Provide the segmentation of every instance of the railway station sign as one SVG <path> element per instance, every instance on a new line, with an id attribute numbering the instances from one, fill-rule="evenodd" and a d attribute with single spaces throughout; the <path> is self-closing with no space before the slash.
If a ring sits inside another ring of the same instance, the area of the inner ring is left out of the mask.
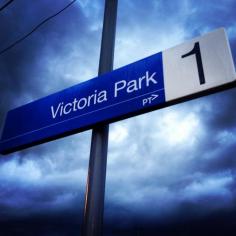
<path id="1" fill-rule="evenodd" d="M 224 29 L 218 29 L 218 30 L 196 38 L 177 46 L 158 53 L 95 78 L 53 94 L 27 104 L 9 111 L 7 115 L 0 143 L 0 153 L 5 154 L 38 144 L 83 131 L 91 128 L 102 123 L 108 123 L 130 117 L 204 95 L 235 86 L 236 75 L 228 41 Z"/>

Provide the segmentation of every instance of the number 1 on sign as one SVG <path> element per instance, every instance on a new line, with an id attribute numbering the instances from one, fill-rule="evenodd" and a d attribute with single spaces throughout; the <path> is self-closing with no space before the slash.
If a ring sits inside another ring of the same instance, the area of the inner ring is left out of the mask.
<path id="1" fill-rule="evenodd" d="M 203 67 L 201 54 L 199 42 L 197 42 L 194 44 L 194 48 L 189 52 L 181 56 L 183 58 L 190 56 L 195 54 L 196 58 L 197 66 L 198 70 L 199 80 L 201 85 L 205 83 L 205 77 Z"/>

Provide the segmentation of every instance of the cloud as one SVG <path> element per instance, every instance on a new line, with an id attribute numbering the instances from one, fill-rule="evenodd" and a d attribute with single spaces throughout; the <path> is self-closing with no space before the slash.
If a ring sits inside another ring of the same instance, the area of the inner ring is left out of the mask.
<path id="1" fill-rule="evenodd" d="M 105 218 L 107 223 L 119 222 L 122 227 L 143 223 L 176 221 L 180 218 L 195 219 L 196 215 L 204 219 L 210 214 L 235 208 L 235 175 L 236 171 L 235 152 L 235 141 L 236 113 L 234 101 L 235 89 L 227 91 L 121 121 L 110 125 L 110 131 L 106 187 Z M 46 24 L 29 38 L 0 57 L 0 123 L 3 124 L 4 116 L 9 109 L 26 103 L 93 77 L 97 75 L 103 11 L 103 1 L 85 1 L 80 1 L 56 18 Z M 91 131 L 83 133 L 31 148 L 0 159 L 0 198 L 1 220 L 5 217 L 36 217 L 43 216 L 56 224 L 50 217 L 62 216 L 64 223 L 67 216 L 74 222 L 77 216 L 81 221 L 88 164 Z M 216 27 L 225 26 L 228 32 L 234 59 L 236 54 L 234 1 L 144 1 L 119 1 L 115 55 L 115 68 L 119 67 L 175 45 Z M 31 4 L 20 1 L 13 4 L 4 14 L 0 14 L 0 26 L 2 30 L 1 47 L 4 47 L 26 32 L 45 17 L 50 15 L 65 5 L 67 1 L 61 0 L 54 4 L 43 1 Z"/>

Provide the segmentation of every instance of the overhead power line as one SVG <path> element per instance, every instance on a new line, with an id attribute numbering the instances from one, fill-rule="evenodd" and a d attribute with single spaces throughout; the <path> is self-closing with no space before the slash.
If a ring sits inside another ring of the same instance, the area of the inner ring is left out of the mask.
<path id="1" fill-rule="evenodd" d="M 78 0 L 74 0 L 72 1 L 59 11 L 58 12 L 43 20 L 42 22 L 37 25 L 28 33 L 11 44 L 4 49 L 0 51 L 0 55 L 4 53 L 18 44 L 27 38 L 34 32 L 44 24 L 48 21 L 55 17 L 61 13 L 77 1 Z"/>
<path id="2" fill-rule="evenodd" d="M 0 11 L 1 11 L 6 8 L 9 4 L 10 4 L 15 0 L 9 0 L 9 1 L 4 4 L 4 5 L 0 7 Z"/>

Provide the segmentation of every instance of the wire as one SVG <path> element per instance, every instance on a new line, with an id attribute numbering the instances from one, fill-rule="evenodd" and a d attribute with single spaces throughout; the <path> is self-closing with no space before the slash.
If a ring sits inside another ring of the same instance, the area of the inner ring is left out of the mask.
<path id="1" fill-rule="evenodd" d="M 9 4 L 10 4 L 15 0 L 10 0 L 6 3 L 1 7 L 0 6 L 0 11 L 1 11 L 6 8 Z"/>
<path id="2" fill-rule="evenodd" d="M 48 21 L 55 17 L 61 13 L 77 1 L 78 0 L 74 0 L 72 1 L 67 5 L 59 11 L 56 13 L 47 18 L 40 23 L 36 26 L 28 33 L 11 44 L 4 49 L 0 51 L 0 55 L 4 53 L 27 38 L 28 37 L 39 28 Z"/>

